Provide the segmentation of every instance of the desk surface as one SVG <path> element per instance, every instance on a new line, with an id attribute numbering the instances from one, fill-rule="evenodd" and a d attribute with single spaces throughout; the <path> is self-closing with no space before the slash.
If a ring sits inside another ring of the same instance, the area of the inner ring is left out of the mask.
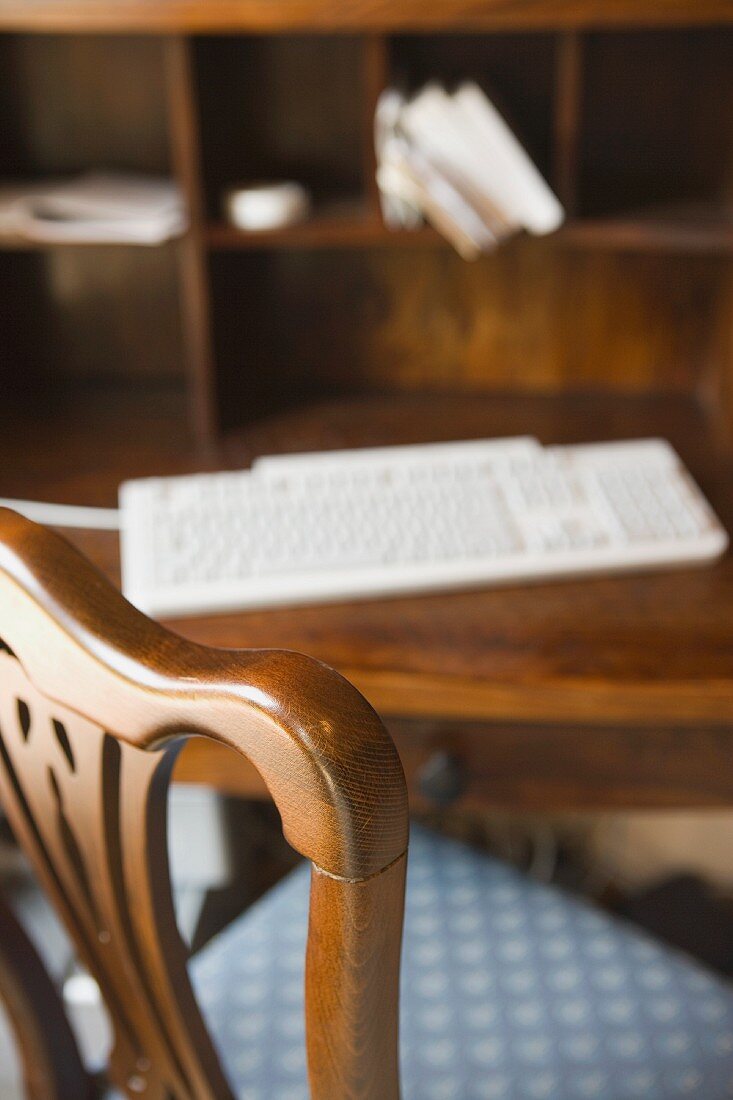
<path id="1" fill-rule="evenodd" d="M 282 647 L 305 651 L 335 666 L 358 685 L 381 713 L 394 716 L 451 717 L 489 721 L 705 725 L 733 724 L 733 556 L 701 569 L 385 600 L 191 618 L 169 623 L 177 631 L 200 642 L 233 647 Z M 548 443 L 664 434 L 678 448 L 729 530 L 733 530 L 733 462 L 701 408 L 685 397 L 446 397 L 442 396 L 335 402 L 266 418 L 227 440 L 222 460 L 228 466 L 246 465 L 257 453 L 529 433 Z M 36 408 L 33 429 L 19 416 L 0 444 L 0 494 L 93 504 L 115 504 L 117 482 L 123 477 L 200 468 L 180 438 L 180 422 L 165 400 L 129 405 L 129 399 L 117 398 L 48 413 L 41 431 Z M 69 536 L 116 581 L 118 577 L 117 537 L 111 533 L 68 532 Z"/>

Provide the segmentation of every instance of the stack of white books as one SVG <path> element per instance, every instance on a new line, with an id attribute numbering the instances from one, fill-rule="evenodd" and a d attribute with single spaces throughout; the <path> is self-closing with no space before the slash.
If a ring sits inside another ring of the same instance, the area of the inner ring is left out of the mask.
<path id="1" fill-rule="evenodd" d="M 430 84 L 409 100 L 393 89 L 385 90 L 378 103 L 375 121 L 375 136 L 378 165 L 377 175 L 385 221 L 392 228 L 412 228 L 427 220 L 450 241 L 461 255 L 469 260 L 495 248 L 502 241 L 523 229 L 535 234 L 552 233 L 563 223 L 564 210 L 517 138 L 483 91 L 474 83 L 464 83 L 451 95 L 439 84 Z"/>
<path id="2" fill-rule="evenodd" d="M 30 241 L 56 243 L 123 243 L 155 245 L 180 235 L 186 228 L 185 208 L 177 186 L 169 179 L 127 174 L 92 172 L 73 179 L 0 187 L 0 236 Z"/>

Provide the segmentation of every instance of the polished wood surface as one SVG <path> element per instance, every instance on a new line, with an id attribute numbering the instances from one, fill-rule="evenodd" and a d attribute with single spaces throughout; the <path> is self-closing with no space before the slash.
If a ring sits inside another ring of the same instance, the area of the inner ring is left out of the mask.
<path id="1" fill-rule="evenodd" d="M 274 31 L 296 27 L 308 30 L 450 28 L 454 27 L 497 29 L 518 27 L 643 25 L 717 22 L 733 20 L 727 0 L 478 0 L 404 0 L 399 5 L 383 0 L 278 0 L 277 5 L 268 0 L 148 0 L 77 0 L 0 0 L 0 29 L 47 31 L 97 30 L 112 31 Z"/>
<path id="2" fill-rule="evenodd" d="M 366 700 L 332 669 L 299 654 L 274 650 L 223 652 L 196 645 L 168 632 L 136 612 L 65 540 L 4 510 L 0 514 L 0 631 L 7 650 L 0 654 L 1 709 L 0 792 L 11 823 L 101 988 L 116 1028 L 110 1078 L 130 1096 L 220 1098 L 230 1095 L 194 1001 L 173 914 L 165 842 L 166 788 L 182 736 L 207 737 L 245 756 L 257 767 L 279 809 L 286 837 L 328 885 L 329 910 L 343 906 L 344 921 L 325 921 L 317 881 L 309 929 L 309 977 L 306 990 L 306 1016 L 312 1096 L 332 1100 L 334 1079 L 343 1082 L 342 1096 L 362 1100 L 398 1097 L 395 1056 L 387 1066 L 381 1056 L 396 1049 L 396 1012 L 377 1013 L 380 996 L 396 994 L 407 828 L 407 806 L 402 768 L 390 738 Z M 334 1019 L 325 982 L 343 991 L 345 1015 L 338 1039 L 332 1034 Z M 337 1079 L 332 1065 L 340 1047 L 343 1062 Z M 382 919 L 361 919 L 378 910 Z"/>
<path id="3" fill-rule="evenodd" d="M 398 1033 L 400 938 L 396 931 L 402 927 L 407 856 L 403 855 L 380 874 L 365 881 L 344 884 L 315 869 L 311 881 L 311 922 L 306 961 L 306 993 L 312 1019 L 318 1020 L 308 1033 L 309 1062 L 318 1068 L 311 1076 L 313 1096 L 349 1100 L 399 1100 Z M 350 967 L 344 967 L 332 944 L 350 960 Z"/>
<path id="4" fill-rule="evenodd" d="M 34 947 L 10 909 L 0 896 L 0 999 L 9 1017 L 17 1043 L 26 1100 L 91 1100 L 97 1094 L 94 1084 L 84 1069 L 79 1052 L 56 989 Z"/>
<path id="5" fill-rule="evenodd" d="M 387 717 L 386 723 L 398 749 L 406 774 L 411 810 L 422 813 L 447 804 L 460 810 L 548 813 L 642 810 L 696 810 L 730 808 L 733 803 L 733 778 L 728 764 L 731 747 L 731 727 L 669 721 L 650 725 L 548 722 L 520 723 L 474 721 L 461 718 L 401 719 Z M 269 797 L 259 773 L 243 760 L 234 768 L 229 753 L 208 741 L 188 742 L 177 761 L 174 778 L 184 783 L 203 783 L 232 796 L 260 800 Z M 440 786 L 429 781 L 437 772 Z"/>

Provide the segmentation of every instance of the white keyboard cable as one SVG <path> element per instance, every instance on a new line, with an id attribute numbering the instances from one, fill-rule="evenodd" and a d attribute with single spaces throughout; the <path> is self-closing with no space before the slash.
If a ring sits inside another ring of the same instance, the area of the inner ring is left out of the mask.
<path id="1" fill-rule="evenodd" d="M 35 522 L 50 526 L 81 529 L 106 530 L 120 530 L 120 513 L 118 509 L 85 506 L 67 505 L 6 498 L 0 498 L 0 507 L 8 508 Z"/>

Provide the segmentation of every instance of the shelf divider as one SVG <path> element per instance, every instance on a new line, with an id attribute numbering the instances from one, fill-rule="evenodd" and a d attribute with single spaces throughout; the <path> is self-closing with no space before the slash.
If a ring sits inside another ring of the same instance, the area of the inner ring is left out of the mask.
<path id="1" fill-rule="evenodd" d="M 569 217 L 575 217 L 578 212 L 579 182 L 579 154 L 582 113 L 583 67 L 583 39 L 578 31 L 568 31 L 559 34 L 557 42 L 555 85 L 554 134 L 554 179 L 556 192 Z"/>
<path id="2" fill-rule="evenodd" d="M 377 165 L 374 138 L 374 120 L 377 103 L 381 94 L 388 85 L 390 74 L 390 51 L 388 38 L 383 35 L 368 34 L 363 37 L 363 87 L 362 91 L 364 108 L 362 124 L 362 151 L 363 176 L 368 214 L 381 221 L 381 210 L 379 190 L 376 178 Z"/>
<path id="3" fill-rule="evenodd" d="M 188 209 L 189 227 L 178 243 L 178 268 L 190 414 L 194 436 L 199 446 L 205 450 L 212 448 L 217 438 L 219 423 L 217 404 L 206 232 L 206 215 L 201 162 L 200 122 L 196 99 L 196 87 L 192 40 L 182 34 L 164 38 L 166 85 L 168 101 L 169 136 L 173 170 Z"/>

